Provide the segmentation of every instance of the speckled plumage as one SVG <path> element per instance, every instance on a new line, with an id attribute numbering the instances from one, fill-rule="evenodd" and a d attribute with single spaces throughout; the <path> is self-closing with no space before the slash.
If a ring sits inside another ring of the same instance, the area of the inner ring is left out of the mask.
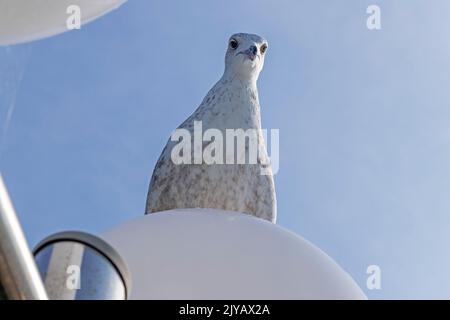
<path id="1" fill-rule="evenodd" d="M 172 148 L 179 142 L 168 141 L 154 169 L 149 188 L 146 207 L 146 213 L 156 212 L 178 208 L 209 208 L 236 211 L 253 215 L 274 222 L 276 221 L 276 199 L 273 176 L 267 164 L 268 160 L 261 129 L 260 107 L 256 82 L 264 63 L 264 53 L 261 49 L 263 45 L 267 46 L 266 40 L 256 35 L 246 34 L 235 34 L 229 40 L 236 40 L 240 46 L 235 50 L 229 45 L 226 56 L 225 71 L 222 77 L 208 93 L 196 111 L 178 127 L 189 130 L 193 140 L 194 130 L 194 121 L 202 121 L 203 132 L 210 128 L 216 128 L 222 132 L 225 138 L 225 129 L 256 129 L 260 151 L 256 164 L 174 164 L 171 158 Z M 254 50 L 253 46 L 257 48 L 256 56 L 249 53 L 250 47 Z M 270 173 L 265 175 L 260 174 L 262 166 Z M 203 149 L 209 144 L 204 141 Z"/>

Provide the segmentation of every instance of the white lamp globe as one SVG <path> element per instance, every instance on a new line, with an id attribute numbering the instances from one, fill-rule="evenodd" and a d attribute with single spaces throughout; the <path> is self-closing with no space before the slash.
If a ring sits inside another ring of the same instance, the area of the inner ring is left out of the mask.
<path id="1" fill-rule="evenodd" d="M 81 23 L 84 24 L 93 20 L 107 13 L 123 4 L 127 0 L 0 0 L 0 45 L 11 45 L 36 40 L 58 34 L 70 30 L 67 26 L 67 21 L 73 11 L 67 9 L 71 6 L 77 6 L 80 10 Z"/>
<path id="2" fill-rule="evenodd" d="M 177 209 L 143 216 L 105 232 L 102 237 L 118 250 L 130 268 L 132 280 L 130 299 L 335 299 L 367 299 L 364 294 L 352 278 L 329 257 L 319 249 L 299 236 L 275 224 L 241 213 L 207 209 Z"/>

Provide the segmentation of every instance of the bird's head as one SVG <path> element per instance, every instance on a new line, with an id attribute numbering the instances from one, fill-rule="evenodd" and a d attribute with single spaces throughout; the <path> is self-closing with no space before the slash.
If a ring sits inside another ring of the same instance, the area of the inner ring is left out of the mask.
<path id="1" fill-rule="evenodd" d="M 244 80 L 251 79 L 257 79 L 263 67 L 266 51 L 268 47 L 268 42 L 263 38 L 254 34 L 239 33 L 231 36 L 228 42 L 228 47 L 225 59 L 225 73 L 234 77 L 238 77 Z"/>

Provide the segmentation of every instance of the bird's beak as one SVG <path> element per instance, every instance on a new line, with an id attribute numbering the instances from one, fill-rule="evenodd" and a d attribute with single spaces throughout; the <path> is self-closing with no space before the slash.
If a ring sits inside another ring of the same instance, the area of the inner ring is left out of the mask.
<path id="1" fill-rule="evenodd" d="M 237 55 L 242 54 L 252 61 L 253 61 L 257 58 L 255 57 L 259 57 L 258 55 L 256 46 L 252 46 L 247 49 L 248 50 L 242 51 L 241 51 L 235 55 Z"/>

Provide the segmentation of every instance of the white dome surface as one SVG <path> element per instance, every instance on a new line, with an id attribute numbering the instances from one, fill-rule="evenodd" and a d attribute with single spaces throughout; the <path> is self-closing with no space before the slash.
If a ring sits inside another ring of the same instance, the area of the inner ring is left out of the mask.
<path id="1" fill-rule="evenodd" d="M 104 233 L 102 237 L 118 250 L 130 268 L 132 279 L 131 299 L 366 299 L 365 295 L 351 277 L 336 264 L 332 259 L 319 249 L 299 236 L 275 224 L 241 213 L 204 209 L 178 209 L 139 217 Z"/>
<path id="2" fill-rule="evenodd" d="M 58 34 L 67 31 L 66 21 L 70 14 L 67 14 L 67 8 L 71 5 L 76 5 L 80 7 L 81 11 L 81 20 L 82 24 L 89 22 L 122 5 L 127 0 L 0 0 L 0 45 L 9 45 L 21 43 L 39 39 Z"/>

